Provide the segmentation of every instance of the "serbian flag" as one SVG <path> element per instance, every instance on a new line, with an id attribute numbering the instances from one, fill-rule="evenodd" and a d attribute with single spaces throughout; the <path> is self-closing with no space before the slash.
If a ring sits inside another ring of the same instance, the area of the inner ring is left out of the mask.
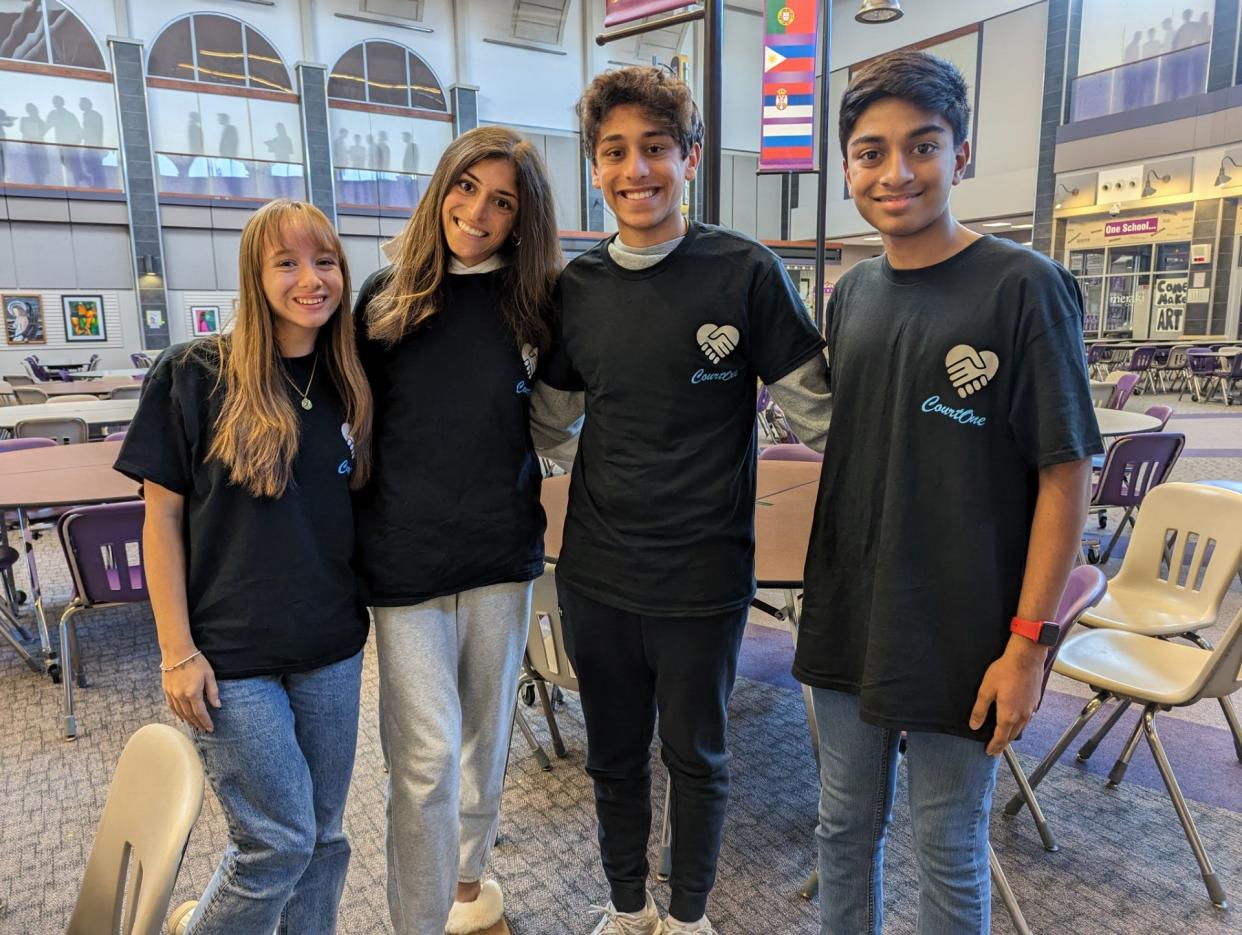
<path id="1" fill-rule="evenodd" d="M 612 26 L 630 22 L 634 20 L 680 8 L 693 5 L 692 0 L 606 0 L 605 26 Z"/>
<path id="2" fill-rule="evenodd" d="M 765 0 L 765 30 L 763 56 L 763 97 L 759 172 L 812 171 L 815 163 L 815 84 L 819 42 L 818 16 L 820 0 Z"/>

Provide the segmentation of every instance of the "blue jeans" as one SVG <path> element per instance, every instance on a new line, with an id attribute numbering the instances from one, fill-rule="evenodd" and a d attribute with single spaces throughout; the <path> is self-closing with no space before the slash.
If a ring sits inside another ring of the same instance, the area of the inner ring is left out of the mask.
<path id="1" fill-rule="evenodd" d="M 191 918 L 187 932 L 197 935 L 329 935 L 335 931 L 338 908 L 350 858 L 350 848 L 341 824 L 355 756 L 362 659 L 361 651 L 349 659 L 303 673 L 218 681 L 221 709 L 209 709 L 215 732 L 191 731 L 209 779 L 225 814 L 231 841 Z"/>
<path id="2" fill-rule="evenodd" d="M 882 922 L 883 855 L 896 787 L 900 732 L 865 724 L 860 717 L 858 696 L 829 690 L 812 689 L 820 749 L 821 795 L 817 830 L 821 935 L 880 935 Z M 990 872 L 988 856 L 988 823 L 998 760 L 986 754 L 983 742 L 940 733 L 908 732 L 907 754 L 910 806 L 920 885 L 918 928 L 919 935 L 982 935 L 990 931 Z"/>

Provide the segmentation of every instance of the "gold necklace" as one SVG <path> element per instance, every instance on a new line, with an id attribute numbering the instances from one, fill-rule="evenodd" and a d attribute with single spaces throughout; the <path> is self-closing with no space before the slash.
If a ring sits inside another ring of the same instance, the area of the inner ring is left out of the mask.
<path id="1" fill-rule="evenodd" d="M 287 371 L 282 366 L 282 373 L 287 381 L 295 390 L 301 398 L 300 404 L 303 409 L 308 411 L 312 409 L 313 405 L 308 396 L 316 371 L 318 359 L 317 354 L 312 365 L 312 371 L 305 391 L 300 390 L 289 375 Z"/>

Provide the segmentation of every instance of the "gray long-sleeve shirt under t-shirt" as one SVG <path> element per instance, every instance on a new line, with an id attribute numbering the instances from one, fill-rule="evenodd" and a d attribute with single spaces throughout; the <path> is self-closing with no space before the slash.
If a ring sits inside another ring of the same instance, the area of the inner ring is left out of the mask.
<path id="1" fill-rule="evenodd" d="M 770 386 L 769 391 L 784 413 L 791 427 L 805 445 L 823 453 L 831 407 L 826 358 L 819 353 Z M 545 456 L 564 467 L 573 460 L 584 411 L 584 393 L 556 390 L 537 381 L 531 399 L 531 431 L 535 446 Z M 647 269 L 659 263 L 681 243 L 684 236 L 647 247 L 632 247 L 624 244 L 618 235 L 608 244 L 609 255 L 621 267 L 633 270 Z"/>

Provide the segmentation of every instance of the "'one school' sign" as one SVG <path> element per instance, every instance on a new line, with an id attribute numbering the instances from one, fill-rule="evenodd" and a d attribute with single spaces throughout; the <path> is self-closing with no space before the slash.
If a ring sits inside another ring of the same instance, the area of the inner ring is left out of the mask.
<path id="1" fill-rule="evenodd" d="M 1139 219 L 1131 219 L 1105 222 L 1104 232 L 1106 237 L 1115 237 L 1154 233 L 1159 231 L 1159 217 L 1149 217 Z"/>

